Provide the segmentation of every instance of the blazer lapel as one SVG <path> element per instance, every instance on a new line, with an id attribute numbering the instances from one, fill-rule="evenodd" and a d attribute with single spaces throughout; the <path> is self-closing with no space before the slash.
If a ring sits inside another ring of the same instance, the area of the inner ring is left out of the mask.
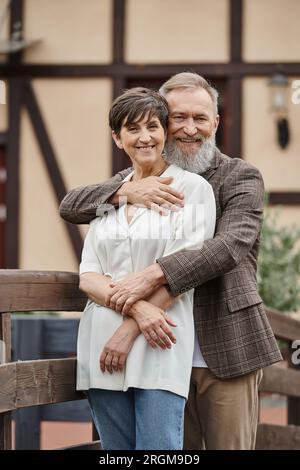
<path id="1" fill-rule="evenodd" d="M 207 170 L 203 173 L 200 175 L 203 177 L 207 180 L 209 180 L 216 171 L 219 166 L 220 162 L 220 153 L 219 149 L 216 148 L 215 151 L 214 156 L 212 160 L 211 164 L 208 170 Z"/>

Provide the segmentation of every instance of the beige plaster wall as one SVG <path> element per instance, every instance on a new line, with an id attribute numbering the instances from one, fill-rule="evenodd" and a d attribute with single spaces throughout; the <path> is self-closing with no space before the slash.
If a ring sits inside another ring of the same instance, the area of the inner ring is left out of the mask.
<path id="1" fill-rule="evenodd" d="M 152 63 L 227 62 L 229 58 L 229 0 L 141 0 L 127 0 L 127 11 L 125 57 L 129 63 Z M 107 115 L 111 102 L 112 88 L 110 79 L 42 79 L 33 81 L 34 87 L 59 164 L 68 189 L 106 179 L 111 173 L 111 140 L 107 122 Z M 112 57 L 111 26 L 113 0 L 25 0 L 25 36 L 29 39 L 42 39 L 41 43 L 25 52 L 24 61 L 36 63 L 110 63 Z M 22 113 L 21 139 L 21 230 L 20 235 L 21 267 L 28 269 L 46 269 L 77 270 L 77 265 L 63 221 L 58 216 L 58 205 L 26 112 Z M 243 152 L 245 159 L 259 168 L 263 173 L 267 191 L 300 191 L 300 138 L 298 131 L 300 120 L 300 105 L 289 104 L 289 120 L 291 127 L 291 142 L 288 150 L 282 151 L 276 142 L 275 125 L 269 108 L 269 91 L 266 78 L 246 78 L 243 83 Z M 248 61 L 300 61 L 299 34 L 300 0 L 244 0 L 244 59 Z M 282 223 L 297 222 L 300 217 L 300 208 L 284 207 L 280 216 Z M 5 130 L 7 125 L 6 107 L 0 104 L 0 130 Z M 83 234 L 87 228 L 80 227 Z M 7 35 L 7 26 L 2 34 Z"/>
<path id="2" fill-rule="evenodd" d="M 9 20 L 10 16 L 6 13 L 5 17 L 1 26 L 0 35 L 0 42 L 5 41 L 7 41 L 9 37 Z M 3 13 L 4 15 L 4 11 L 6 8 L 7 4 L 7 0 L 0 0 L 0 7 L 1 17 Z M 0 52 L 0 62 L 2 62 L 6 60 L 6 54 Z"/>
<path id="3" fill-rule="evenodd" d="M 109 176 L 111 172 L 111 138 L 108 123 L 108 115 L 112 98 L 111 80 L 107 79 L 41 79 L 33 81 L 35 92 L 53 145 L 68 188 L 94 183 Z"/>
<path id="4" fill-rule="evenodd" d="M 164 63 L 215 62 L 227 62 L 229 58 L 229 0 L 188 0 L 184 2 L 180 0 L 127 0 L 127 13 L 125 58 L 130 63 Z"/>
<path id="5" fill-rule="evenodd" d="M 111 100 L 111 80 L 63 80 L 34 80 L 34 88 L 60 168 L 68 189 L 78 186 L 94 183 L 109 178 L 111 170 L 111 139 L 107 121 L 107 117 Z M 21 167 L 20 171 L 21 187 L 20 203 L 21 207 L 20 247 L 21 269 L 35 269 L 77 270 L 77 263 L 73 254 L 65 226 L 58 214 L 58 205 L 39 149 L 27 115 L 23 112 L 21 132 Z M 86 234 L 86 227 L 81 227 L 82 234 Z"/>
<path id="6" fill-rule="evenodd" d="M 111 33 L 112 27 L 112 0 L 25 0 L 25 22 L 24 29 L 27 39 L 42 39 L 39 44 L 27 50 L 25 54 L 25 61 L 35 63 L 110 63 L 112 55 Z"/>
<path id="7" fill-rule="evenodd" d="M 9 21 L 10 15 L 8 14 L 6 14 L 1 27 L 0 36 L 0 41 L 8 39 L 9 31 Z M 0 7 L 1 17 L 5 10 L 8 2 L 6 1 L 8 0 L 0 0 Z"/>
<path id="8" fill-rule="evenodd" d="M 253 62 L 258 61 L 278 61 L 283 62 L 296 61 L 300 61 L 300 51 L 299 42 L 300 38 L 299 31 L 300 5 L 299 0 L 244 0 L 244 26 L 243 49 L 243 56 L 245 61 Z"/>
<path id="9" fill-rule="evenodd" d="M 260 169 L 264 177 L 267 191 L 300 191 L 300 136 L 299 132 L 300 122 L 300 105 L 293 104 L 291 100 L 292 88 L 289 90 L 288 116 L 290 127 L 291 140 L 287 149 L 283 150 L 277 145 L 275 120 L 270 108 L 270 92 L 267 78 L 248 78 L 243 80 L 243 155 L 245 159 Z M 290 81 L 298 78 L 296 77 L 290 77 Z"/>

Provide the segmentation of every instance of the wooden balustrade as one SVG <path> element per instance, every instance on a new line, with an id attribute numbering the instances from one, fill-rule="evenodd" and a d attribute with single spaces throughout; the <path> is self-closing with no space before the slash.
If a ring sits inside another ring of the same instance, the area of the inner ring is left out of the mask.
<path id="1" fill-rule="evenodd" d="M 0 270 L 0 339 L 5 347 L 5 363 L 0 364 L 0 449 L 11 449 L 11 412 L 16 409 L 33 406 L 84 399 L 84 394 L 76 391 L 76 358 L 36 360 L 10 362 L 11 336 L 10 314 L 18 311 L 27 312 L 35 310 L 58 311 L 83 311 L 87 298 L 78 290 L 78 274 L 63 272 Z M 300 371 L 290 367 L 285 369 L 276 364 L 265 369 L 260 391 L 282 394 L 292 399 L 292 407 L 289 413 L 289 424 L 285 426 L 259 424 L 257 439 L 257 449 L 300 449 L 300 423 L 298 414 L 294 415 L 293 410 L 300 410 Z M 291 344 L 295 340 L 300 338 L 300 322 L 272 310 L 268 310 L 267 314 L 276 337 L 287 341 Z M 91 442 L 76 447 L 82 449 L 99 448 L 99 442 Z"/>

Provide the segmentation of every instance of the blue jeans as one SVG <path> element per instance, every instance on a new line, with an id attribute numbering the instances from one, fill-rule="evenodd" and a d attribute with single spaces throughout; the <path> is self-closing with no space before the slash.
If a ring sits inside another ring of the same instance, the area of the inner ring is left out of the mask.
<path id="1" fill-rule="evenodd" d="M 88 389 L 88 398 L 94 422 L 100 437 L 103 450 L 181 450 L 183 446 L 183 427 L 185 398 L 170 392 L 161 390 L 149 390 L 134 388 L 130 388 L 127 392 L 98 389 Z"/>

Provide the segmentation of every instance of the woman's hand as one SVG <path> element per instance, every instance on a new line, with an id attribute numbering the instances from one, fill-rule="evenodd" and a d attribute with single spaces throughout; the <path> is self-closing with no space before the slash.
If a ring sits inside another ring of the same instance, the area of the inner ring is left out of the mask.
<path id="1" fill-rule="evenodd" d="M 154 348 L 158 346 L 164 349 L 172 347 L 172 343 L 176 344 L 176 338 L 169 325 L 176 327 L 176 325 L 170 317 L 160 308 L 146 301 L 140 300 L 132 307 L 131 314 L 132 318 L 134 318 L 138 325 L 140 330 L 149 344 Z"/>
<path id="2" fill-rule="evenodd" d="M 130 311 L 134 303 L 141 299 L 147 298 L 166 281 L 162 269 L 158 263 L 149 266 L 142 271 L 128 274 L 125 278 L 119 281 L 110 283 L 111 290 L 106 297 L 106 306 L 125 315 L 130 315 Z"/>
<path id="3" fill-rule="evenodd" d="M 168 209 L 174 211 L 179 210 L 184 204 L 184 195 L 173 188 L 169 185 L 173 182 L 173 177 L 164 177 L 151 176 L 144 178 L 140 181 L 133 181 L 125 182 L 115 194 L 115 196 L 110 201 L 117 204 L 119 197 L 126 198 L 129 203 L 146 207 L 159 213 L 162 215 L 168 215 Z"/>
<path id="4" fill-rule="evenodd" d="M 118 371 L 123 371 L 126 360 L 129 353 L 134 343 L 135 339 L 139 336 L 140 332 L 139 328 L 135 320 L 128 318 L 123 323 L 116 331 L 106 344 L 100 356 L 100 368 L 103 373 L 107 370 L 111 374 Z"/>

